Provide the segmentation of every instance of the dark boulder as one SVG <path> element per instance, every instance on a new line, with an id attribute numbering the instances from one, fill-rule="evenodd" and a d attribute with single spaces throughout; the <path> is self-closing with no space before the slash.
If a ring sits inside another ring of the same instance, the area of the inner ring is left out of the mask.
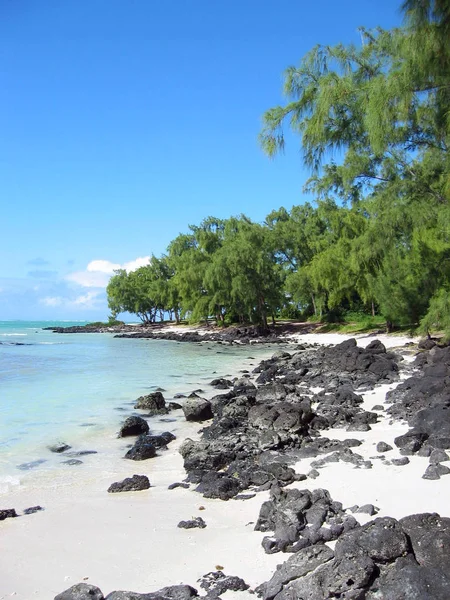
<path id="1" fill-rule="evenodd" d="M 107 491 L 110 493 L 114 493 L 145 490 L 150 488 L 150 482 L 147 476 L 143 475 L 136 475 L 136 474 L 129 478 L 126 478 L 122 481 L 111 484 Z"/>
<path id="2" fill-rule="evenodd" d="M 289 559 L 279 566 L 270 580 L 261 586 L 259 590 L 262 594 L 263 600 L 272 600 L 276 595 L 280 593 L 284 586 L 293 580 L 303 577 L 312 572 L 321 565 L 331 560 L 334 556 L 333 550 L 324 545 L 318 545 L 302 549 L 292 555 Z"/>
<path id="3" fill-rule="evenodd" d="M 217 389 L 227 389 L 233 387 L 233 383 L 231 381 L 224 378 L 217 378 L 213 380 L 210 383 L 211 386 Z"/>
<path id="4" fill-rule="evenodd" d="M 408 535 L 415 558 L 419 564 L 431 566 L 444 572 L 450 577 L 450 557 L 449 553 L 450 545 L 450 518 L 445 517 L 441 517 L 436 513 L 425 513 L 407 516 L 399 520 L 403 531 Z"/>
<path id="5" fill-rule="evenodd" d="M 152 458 L 156 456 L 156 450 L 155 446 L 151 443 L 147 441 L 146 436 L 142 436 L 144 437 L 138 439 L 134 445 L 126 453 L 124 458 L 137 461 L 146 460 Z"/>
<path id="6" fill-rule="evenodd" d="M 198 581 L 200 583 L 200 587 L 206 590 L 208 597 L 213 598 L 217 598 L 222 594 L 224 594 L 228 591 L 232 591 L 236 592 L 241 591 L 246 591 L 250 587 L 242 578 L 235 576 L 228 576 L 221 571 L 214 571 L 216 572 L 211 572 L 201 577 Z"/>
<path id="7" fill-rule="evenodd" d="M 125 421 L 121 427 L 118 436 L 119 437 L 135 436 L 148 433 L 149 429 L 149 426 L 146 420 L 141 417 L 137 416 L 129 416 Z"/>
<path id="8" fill-rule="evenodd" d="M 7 518 L 13 518 L 18 516 L 15 510 L 16 509 L 0 509 L 0 521 L 3 520 L 5 520 Z"/>
<path id="9" fill-rule="evenodd" d="M 184 521 L 180 521 L 177 526 L 179 528 L 187 529 L 198 528 L 202 528 L 200 529 L 206 528 L 206 524 L 204 520 L 200 517 L 193 518 L 195 519 Z"/>
<path id="10" fill-rule="evenodd" d="M 388 517 L 378 518 L 361 527 L 359 527 L 339 538 L 335 547 L 335 556 L 338 558 L 343 557 L 364 556 L 368 556 L 377 563 L 385 563 L 394 561 L 395 559 L 408 553 L 409 549 L 409 543 L 407 537 L 398 521 Z"/>
<path id="11" fill-rule="evenodd" d="M 203 473 L 200 482 L 195 491 L 202 493 L 205 498 L 228 500 L 234 497 L 242 490 L 240 481 L 233 477 L 231 477 L 224 473 L 218 473 L 214 471 L 207 471 Z"/>
<path id="12" fill-rule="evenodd" d="M 211 402 L 205 399 L 197 397 L 189 397 L 185 402 L 182 407 L 185 417 L 187 421 L 201 422 L 207 420 L 212 419 L 213 415 Z"/>
<path id="13" fill-rule="evenodd" d="M 148 411 L 149 416 L 150 415 L 167 414 L 168 410 L 166 406 L 165 399 L 161 392 L 156 391 L 147 395 L 142 396 L 137 399 L 134 408 Z"/>
<path id="14" fill-rule="evenodd" d="M 373 354 L 385 354 L 386 352 L 386 348 L 380 340 L 376 339 L 372 341 L 366 347 L 366 352 L 369 352 Z"/>
<path id="15" fill-rule="evenodd" d="M 376 448 L 377 452 L 384 453 L 392 450 L 393 449 L 392 446 L 391 446 L 385 442 L 382 441 L 377 443 Z"/>
<path id="16" fill-rule="evenodd" d="M 54 600 L 104 600 L 104 596 L 99 588 L 90 584 L 80 583 L 73 586 L 54 597 Z"/>
<path id="17" fill-rule="evenodd" d="M 186 585 L 175 585 L 166 587 L 154 592 L 142 594 L 128 591 L 115 591 L 109 594 L 104 600 L 189 600 L 198 595 L 196 590 L 190 586 Z"/>

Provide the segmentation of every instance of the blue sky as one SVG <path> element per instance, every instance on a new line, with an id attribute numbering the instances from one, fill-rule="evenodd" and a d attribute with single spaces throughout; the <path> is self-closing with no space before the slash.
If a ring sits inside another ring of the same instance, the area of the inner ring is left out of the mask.
<path id="1" fill-rule="evenodd" d="M 2 0 L 0 7 L 0 174 L 1 188 L 0 319 L 105 319 L 108 313 L 104 289 L 113 268 L 138 266 L 149 254 L 161 255 L 175 236 L 210 215 L 224 218 L 242 213 L 259 222 L 273 209 L 305 202 L 302 187 L 309 174 L 303 169 L 298 140 L 290 136 L 285 154 L 270 162 L 258 147 L 257 138 L 264 110 L 283 102 L 281 77 L 285 68 L 298 62 L 316 44 L 359 43 L 358 25 L 392 27 L 402 23 L 397 2 L 390 0 L 318 0 L 311 2 L 288 0 L 176 0 L 161 2 L 147 0 Z"/>

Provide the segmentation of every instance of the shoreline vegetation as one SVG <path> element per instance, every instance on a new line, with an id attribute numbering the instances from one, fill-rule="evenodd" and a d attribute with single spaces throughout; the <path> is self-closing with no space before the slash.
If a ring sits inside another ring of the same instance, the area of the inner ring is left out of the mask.
<path id="1" fill-rule="evenodd" d="M 136 400 L 135 409 L 122 424 L 122 444 L 129 441 L 127 453 L 135 457 L 134 465 L 118 456 L 110 470 L 76 489 L 61 489 L 57 499 L 51 490 L 10 494 L 16 502 L 42 505 L 45 510 L 19 519 L 5 518 L 3 528 L 5 590 L 20 600 L 28 600 L 31 588 L 17 581 L 18 568 L 26 561 L 36 598 L 119 600 L 191 599 L 198 594 L 216 598 L 226 592 L 244 600 L 253 589 L 265 600 L 281 600 L 294 594 L 320 600 L 340 593 L 342 598 L 400 598 L 403 589 L 414 589 L 409 598 L 449 598 L 448 555 L 450 528 L 448 510 L 450 427 L 446 413 L 446 382 L 450 372 L 450 347 L 426 339 L 421 342 L 398 336 L 372 335 L 352 336 L 306 333 L 302 330 L 278 338 L 280 349 L 248 372 L 226 378 L 215 375 L 214 392 L 207 397 L 200 391 L 184 398 L 164 399 L 165 393 L 152 393 Z M 180 414 L 184 423 L 174 441 L 171 431 L 170 414 Z M 65 544 L 63 567 L 55 562 L 56 547 Z M 44 574 L 41 559 L 55 568 L 52 580 Z M 136 592 L 112 592 L 105 596 L 100 590 L 123 589 L 124 583 Z M 45 551 L 33 551 L 38 540 L 44 540 Z M 185 334 L 194 333 L 197 342 L 198 329 L 183 328 Z M 67 587 L 62 584 L 62 574 L 67 574 Z M 118 572 L 111 566 L 121 564 Z"/>
<path id="2" fill-rule="evenodd" d="M 108 302 L 113 318 L 126 311 L 149 323 L 168 314 L 177 321 L 187 317 L 192 324 L 213 316 L 218 324 L 249 323 L 268 331 L 270 319 L 283 318 L 338 323 L 348 313 L 358 313 L 366 319 L 382 318 L 389 332 L 399 327 L 417 328 L 422 335 L 439 329 L 450 339 L 450 44 L 450 11 L 446 0 L 405 0 L 401 8 L 406 19 L 403 27 L 390 30 L 360 28 L 360 45 L 314 46 L 297 65 L 287 68 L 284 77 L 285 103 L 265 111 L 260 139 L 262 150 L 271 158 L 285 149 L 285 128 L 297 135 L 309 177 L 303 187 L 313 200 L 291 208 L 279 207 L 268 214 L 263 223 L 256 223 L 244 215 L 221 218 L 209 216 L 172 240 L 162 257 L 151 256 L 149 264 L 131 272 L 118 270 L 107 286 Z"/>

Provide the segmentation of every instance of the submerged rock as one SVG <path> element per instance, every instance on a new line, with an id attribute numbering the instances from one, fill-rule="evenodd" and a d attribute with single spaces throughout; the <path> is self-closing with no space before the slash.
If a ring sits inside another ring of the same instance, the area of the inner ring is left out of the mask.
<path id="1" fill-rule="evenodd" d="M 64 442 L 59 442 L 52 445 L 48 446 L 48 448 L 51 452 L 58 453 L 62 453 L 71 448 L 71 446 Z"/>

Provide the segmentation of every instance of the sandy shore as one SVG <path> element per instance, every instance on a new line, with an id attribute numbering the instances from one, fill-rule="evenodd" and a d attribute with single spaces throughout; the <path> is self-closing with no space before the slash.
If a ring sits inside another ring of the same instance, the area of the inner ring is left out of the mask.
<path id="1" fill-rule="evenodd" d="M 240 576 L 252 587 L 269 579 L 276 566 L 286 559 L 286 555 L 266 555 L 261 546 L 262 533 L 252 531 L 262 503 L 268 498 L 268 492 L 259 492 L 251 500 L 209 500 L 189 489 L 167 490 L 168 485 L 186 477 L 178 447 L 185 438 L 198 436 L 199 425 L 179 421 L 176 426 L 177 440 L 157 459 L 135 463 L 121 459 L 119 452 L 108 470 L 57 488 L 48 485 L 39 490 L 19 488 L 0 498 L 2 508 L 15 508 L 19 511 L 39 503 L 46 511 L 0 522 L 0 598 L 51 600 L 56 594 L 76 583 L 85 581 L 99 586 L 105 594 L 120 589 L 149 593 L 169 584 L 186 583 L 195 586 L 198 578 L 220 565 L 226 574 Z M 400 467 L 384 464 L 375 449 L 376 442 L 383 441 L 393 445 L 393 439 L 408 429 L 407 424 L 397 423 L 391 425 L 385 415 L 367 433 L 332 430 L 325 432 L 328 437 L 338 439 L 353 437 L 363 440 L 363 445 L 353 450 L 373 462 L 372 470 L 358 469 L 347 463 L 334 463 L 320 469 L 320 476 L 294 485 L 309 489 L 324 488 L 346 507 L 371 503 L 380 508 L 379 516 L 400 517 L 419 512 L 436 512 L 449 517 L 450 477 L 435 481 L 421 480 L 429 459 L 411 456 L 410 463 Z M 149 490 L 122 494 L 106 494 L 107 486 L 135 473 L 148 475 L 152 486 Z M 352 336 L 333 334 L 295 336 L 296 341 L 312 343 L 337 343 Z M 393 385 L 380 387 L 364 395 L 364 408 L 370 411 L 375 404 L 383 404 L 386 392 Z M 207 523 L 207 529 L 182 530 L 177 528 L 177 522 L 200 515 Z M 399 347 L 412 340 L 406 337 L 376 336 L 388 347 Z M 309 472 L 311 459 L 305 459 L 295 465 L 299 473 Z M 365 347 L 374 337 L 358 336 L 358 344 Z M 386 454 L 387 459 L 400 456 L 395 448 Z M 365 515 L 356 515 L 361 524 L 370 519 Z"/>

